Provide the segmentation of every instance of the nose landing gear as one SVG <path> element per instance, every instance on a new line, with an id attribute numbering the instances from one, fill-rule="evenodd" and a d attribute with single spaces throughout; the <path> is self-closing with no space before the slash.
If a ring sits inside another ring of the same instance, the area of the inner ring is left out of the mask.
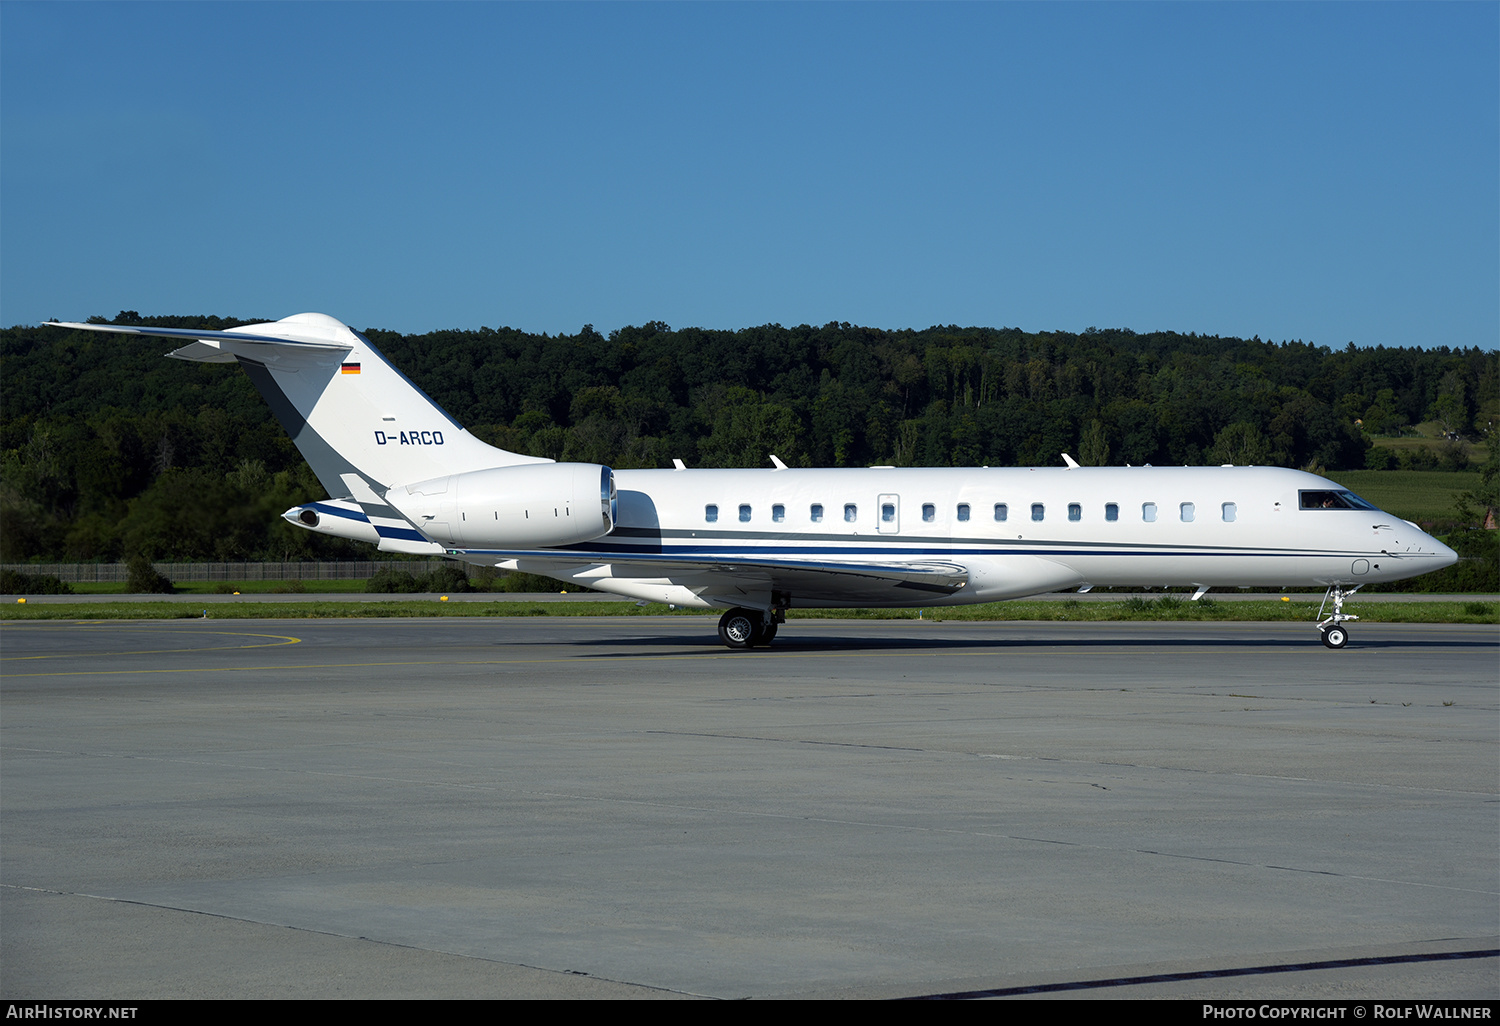
<path id="1" fill-rule="evenodd" d="M 1317 626 L 1325 646 L 1335 650 L 1345 648 L 1349 639 L 1349 631 L 1342 625 L 1348 621 L 1358 620 L 1359 616 L 1342 613 L 1343 602 L 1358 591 L 1361 585 L 1357 585 L 1346 590 L 1342 585 L 1335 583 L 1329 585 L 1319 612 L 1320 618 L 1327 604 L 1332 600 L 1332 611 L 1329 616 L 1320 620 Z"/>

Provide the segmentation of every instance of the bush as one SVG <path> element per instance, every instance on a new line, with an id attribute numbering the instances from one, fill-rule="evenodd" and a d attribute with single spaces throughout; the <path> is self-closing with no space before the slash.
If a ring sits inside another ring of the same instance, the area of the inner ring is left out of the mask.
<path id="1" fill-rule="evenodd" d="M 369 593 L 415 593 L 423 590 L 416 579 L 410 572 L 390 569 L 383 569 L 376 572 L 366 583 L 365 591 Z"/>
<path id="2" fill-rule="evenodd" d="M 557 593 L 563 589 L 570 593 L 581 593 L 593 591 L 574 583 L 562 582 L 549 577 L 534 574 L 500 570 L 491 567 L 465 566 L 465 570 L 471 575 L 468 589 L 477 592 L 504 593 Z"/>
<path id="3" fill-rule="evenodd" d="M 438 567 L 426 575 L 424 590 L 432 592 L 451 593 L 464 593 L 473 591 L 464 567 L 450 563 Z"/>
<path id="4" fill-rule="evenodd" d="M 1491 593 L 1500 592 L 1500 565 L 1491 557 L 1461 557 L 1456 564 L 1421 576 L 1402 581 L 1372 585 L 1363 590 L 1370 592 L 1398 592 L 1424 594 L 1438 594 Z"/>
<path id="5" fill-rule="evenodd" d="M 1437 462 L 1440 469 L 1450 471 L 1463 471 L 1468 469 L 1472 463 L 1468 443 L 1450 440 L 1444 442 L 1438 447 Z"/>
<path id="6" fill-rule="evenodd" d="M 508 593 L 556 593 L 565 589 L 569 591 L 585 591 L 588 590 L 571 584 L 565 584 L 552 578 L 528 573 L 509 572 L 503 580 L 503 590 Z"/>
<path id="7" fill-rule="evenodd" d="M 134 594 L 171 594 L 176 589 L 170 580 L 158 572 L 149 559 L 139 555 L 129 559 L 127 566 L 128 575 L 127 584 L 127 592 Z"/>
<path id="8" fill-rule="evenodd" d="M 1400 470 L 1428 470 L 1435 469 L 1438 464 L 1438 458 L 1431 448 L 1425 447 L 1405 448 L 1399 450 L 1397 456 L 1397 465 Z"/>
<path id="9" fill-rule="evenodd" d="M 0 570 L 0 593 L 19 595 L 68 594 L 74 593 L 72 587 L 55 576 L 47 575 L 33 575 L 7 570 Z"/>
<path id="10" fill-rule="evenodd" d="M 463 567 L 455 564 L 447 564 L 438 567 L 428 573 L 416 574 L 407 571 L 384 569 L 376 572 L 367 582 L 365 591 L 371 593 L 465 593 L 473 590 Z"/>

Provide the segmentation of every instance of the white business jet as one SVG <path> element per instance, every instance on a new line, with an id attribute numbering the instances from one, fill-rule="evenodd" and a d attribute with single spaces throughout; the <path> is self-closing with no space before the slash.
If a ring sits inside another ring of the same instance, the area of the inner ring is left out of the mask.
<path id="1" fill-rule="evenodd" d="M 1085 468 L 1064 455 L 1065 468 L 789 469 L 774 455 L 758 470 L 642 470 L 554 462 L 494 448 L 470 434 L 383 357 L 364 336 L 327 315 L 308 313 L 222 332 L 67 323 L 77 329 L 193 340 L 170 357 L 243 366 L 331 497 L 285 511 L 285 520 L 312 531 L 375 544 L 381 551 L 438 555 L 486 566 L 540 574 L 628 597 L 689 607 L 726 609 L 718 626 L 723 643 L 738 650 L 771 642 L 789 607 L 938 607 L 1105 586 L 1196 586 L 1195 600 L 1215 586 L 1325 586 L 1318 627 L 1328 648 L 1344 648 L 1349 638 L 1344 602 L 1365 583 L 1401 580 L 1453 564 L 1457 554 L 1419 529 L 1320 476 L 1271 467 Z"/>

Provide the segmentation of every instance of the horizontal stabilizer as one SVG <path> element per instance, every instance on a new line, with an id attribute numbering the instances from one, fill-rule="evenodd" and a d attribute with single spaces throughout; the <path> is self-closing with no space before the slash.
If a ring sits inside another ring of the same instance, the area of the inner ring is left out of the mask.
<path id="1" fill-rule="evenodd" d="M 109 333 L 197 340 L 201 342 L 254 342 L 314 349 L 335 350 L 349 350 L 350 345 L 301 333 L 289 332 L 285 335 L 265 335 L 236 330 L 220 331 L 201 329 L 180 329 L 67 322 L 46 322 L 45 326 L 53 326 Z M 171 354 L 175 356 L 192 350 L 194 346 L 188 346 Z M 183 357 L 194 360 L 198 357 Z"/>

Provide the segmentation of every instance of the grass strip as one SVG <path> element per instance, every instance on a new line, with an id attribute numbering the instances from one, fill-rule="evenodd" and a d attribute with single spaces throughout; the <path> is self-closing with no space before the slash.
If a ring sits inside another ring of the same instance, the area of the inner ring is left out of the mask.
<path id="1" fill-rule="evenodd" d="M 670 615 L 718 617 L 719 610 L 672 609 L 662 604 L 639 605 L 630 601 L 574 603 L 476 602 L 450 603 L 431 600 L 376 602 L 218 603 L 205 607 L 179 602 L 138 601 L 113 603 L 38 602 L 0 606 L 0 620 L 233 619 L 263 619 L 475 617 L 659 616 Z M 1315 614 L 1315 603 L 1278 601 L 1221 603 L 1208 598 L 1195 602 L 1168 596 L 1154 599 L 1132 597 L 1119 602 L 1041 601 L 1012 601 L 927 609 L 789 609 L 788 619 L 916 619 L 963 622 L 986 621 L 1307 621 Z M 1370 622 L 1500 624 L 1500 604 L 1482 601 L 1375 603 L 1350 602 L 1344 608 Z"/>

